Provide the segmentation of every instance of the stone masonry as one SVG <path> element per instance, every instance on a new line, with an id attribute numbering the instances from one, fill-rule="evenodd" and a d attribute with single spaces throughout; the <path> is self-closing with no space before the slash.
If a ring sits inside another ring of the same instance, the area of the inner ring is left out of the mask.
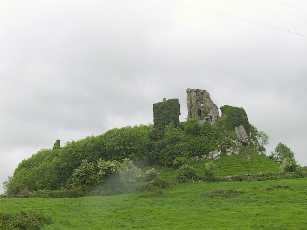
<path id="1" fill-rule="evenodd" d="M 206 122 L 213 123 L 218 120 L 219 116 L 219 110 L 217 106 L 212 100 L 209 93 L 205 90 L 197 89 L 187 89 L 187 96 L 188 116 L 188 120 L 194 120 Z"/>
<path id="2" fill-rule="evenodd" d="M 180 108 L 179 99 L 172 99 L 166 100 L 168 99 L 163 99 L 163 101 L 155 104 L 153 105 L 154 123 L 154 127 L 157 128 L 163 129 L 164 128 L 168 125 L 172 123 L 174 126 L 178 127 L 179 125 Z"/>

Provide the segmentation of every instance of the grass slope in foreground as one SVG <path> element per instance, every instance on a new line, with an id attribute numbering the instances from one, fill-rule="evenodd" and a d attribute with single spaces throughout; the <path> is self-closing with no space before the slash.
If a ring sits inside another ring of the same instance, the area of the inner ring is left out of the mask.
<path id="1" fill-rule="evenodd" d="M 46 230 L 53 229 L 63 230 L 67 229 L 94 230 L 109 229 L 172 229 L 176 230 L 197 229 L 265 229 L 271 230 L 292 229 L 306 229 L 307 223 L 307 179 L 288 180 L 253 182 L 236 182 L 184 184 L 165 190 L 162 195 L 150 196 L 140 193 L 102 197 L 86 197 L 74 199 L 6 199 L 0 200 L 0 212 L 6 212 L 13 213 L 23 211 L 38 211 L 52 218 L 53 224 L 45 227 Z"/>

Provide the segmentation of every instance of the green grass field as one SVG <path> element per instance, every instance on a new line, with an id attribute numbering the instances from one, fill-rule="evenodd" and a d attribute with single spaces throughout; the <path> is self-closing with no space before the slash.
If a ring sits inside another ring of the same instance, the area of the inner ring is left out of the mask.
<path id="1" fill-rule="evenodd" d="M 276 173 L 280 172 L 280 165 L 277 163 L 271 160 L 266 156 L 257 154 L 248 154 L 250 155 L 243 154 L 238 155 L 224 156 L 218 159 L 213 161 L 215 165 L 214 174 L 221 177 L 226 176 L 239 176 L 248 174 L 271 173 Z M 176 171 L 173 169 L 161 168 L 161 177 L 166 180 L 171 181 L 175 181 L 176 177 Z M 200 176 L 204 170 L 205 162 L 201 161 L 196 163 L 192 163 L 193 167 L 194 167 Z"/>
<path id="2" fill-rule="evenodd" d="M 69 199 L 4 199 L 0 200 L 0 212 L 13 213 L 24 211 L 38 211 L 52 218 L 53 224 L 45 227 L 45 229 L 54 229 L 58 230 L 73 229 L 87 230 L 116 229 L 210 229 L 279 229 L 307 229 L 307 179 L 270 181 L 256 182 L 232 182 L 214 183 L 182 184 L 166 190 L 158 195 L 139 193 L 101 197 L 88 197 Z"/>

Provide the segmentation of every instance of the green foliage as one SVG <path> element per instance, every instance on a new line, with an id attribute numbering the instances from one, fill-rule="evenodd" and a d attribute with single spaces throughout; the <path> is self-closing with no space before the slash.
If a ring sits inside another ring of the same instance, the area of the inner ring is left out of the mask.
<path id="1" fill-rule="evenodd" d="M 264 132 L 263 131 L 259 131 L 258 133 L 257 131 L 256 137 L 258 142 L 265 152 L 265 146 L 269 144 L 269 139 L 268 135 Z"/>
<path id="2" fill-rule="evenodd" d="M 76 169 L 74 171 L 72 175 L 72 183 L 73 187 L 79 188 L 83 190 L 85 190 L 98 184 L 102 182 L 104 177 L 100 177 L 100 175 L 98 172 L 98 168 L 96 163 L 92 162 L 88 162 L 87 160 L 83 160 L 80 166 Z"/>
<path id="3" fill-rule="evenodd" d="M 42 229 L 43 225 L 47 224 L 51 224 L 51 223 L 50 219 L 38 214 L 21 212 L 21 213 L 13 215 L 11 214 L 1 214 L 0 212 L 0 229 L 5 230 L 38 230 Z"/>
<path id="4" fill-rule="evenodd" d="M 211 161 L 206 163 L 205 162 L 204 173 L 203 179 L 207 181 L 214 181 L 215 179 L 215 164 Z"/>
<path id="5" fill-rule="evenodd" d="M 213 161 L 214 165 L 213 170 L 214 176 L 218 177 L 250 174 L 250 175 L 262 173 L 280 173 L 280 164 L 275 162 L 271 160 L 266 156 L 261 154 L 256 153 L 242 153 L 238 155 L 233 155 L 229 156 L 223 155 L 218 159 Z M 203 175 L 206 169 L 206 165 L 207 161 L 200 161 L 195 163 L 191 165 L 196 169 L 199 175 Z"/>
<path id="6" fill-rule="evenodd" d="M 72 187 L 75 188 L 83 190 L 87 190 L 93 188 L 93 187 L 103 183 L 106 177 L 113 175 L 119 172 L 120 168 L 121 167 L 119 162 L 117 161 L 107 161 L 99 159 L 97 162 L 89 162 L 86 160 L 82 161 L 81 165 L 78 168 L 74 170 L 72 177 Z"/>
<path id="7" fill-rule="evenodd" d="M 199 136 L 201 133 L 201 125 L 197 122 L 199 121 L 190 120 L 188 121 L 184 124 L 184 130 L 187 135 L 195 136 Z"/>
<path id="8" fill-rule="evenodd" d="M 233 107 L 228 105 L 224 105 L 226 106 L 221 107 L 222 114 L 221 123 L 223 123 L 224 128 L 227 130 L 233 131 L 235 128 L 241 125 L 243 125 L 245 129 L 248 134 L 250 133 L 251 129 L 250 123 L 249 123 L 247 114 L 243 108 Z"/>
<path id="9" fill-rule="evenodd" d="M 292 150 L 286 145 L 282 143 L 279 143 L 276 147 L 274 151 L 270 157 L 279 162 L 281 162 L 285 159 L 294 159 L 294 154 Z"/>
<path id="10" fill-rule="evenodd" d="M 281 164 L 281 168 L 283 172 L 294 172 L 296 171 L 298 167 L 295 160 L 293 159 L 295 158 L 284 158 Z"/>
<path id="11" fill-rule="evenodd" d="M 171 122 L 162 129 L 149 126 L 127 127 L 119 129 L 113 129 L 100 136 L 94 137 L 90 137 L 77 141 L 71 142 L 60 148 L 55 148 L 51 150 L 42 150 L 35 154 L 30 158 L 20 163 L 13 176 L 6 185 L 8 195 L 14 196 L 18 195 L 27 196 L 31 195 L 34 191 L 60 191 L 68 189 L 77 188 L 81 190 L 87 190 L 102 184 L 110 184 L 112 192 L 116 186 L 121 183 L 119 173 L 113 172 L 108 170 L 117 170 L 118 165 L 113 167 L 107 164 L 111 162 L 121 162 L 125 159 L 129 159 L 138 165 L 147 166 L 160 165 L 158 166 L 177 168 L 190 163 L 192 159 L 206 159 L 214 151 L 219 150 L 224 153 L 231 148 L 240 149 L 236 140 L 233 129 L 229 130 L 229 128 L 241 124 L 250 126 L 252 143 L 247 148 L 261 151 L 258 144 L 266 144 L 265 136 L 249 125 L 247 117 L 244 109 L 225 106 L 223 108 L 224 113 L 223 117 L 212 125 L 208 123 L 201 124 L 196 121 L 189 121 L 177 125 Z"/>
<path id="12" fill-rule="evenodd" d="M 156 169 L 152 168 L 150 169 L 145 171 L 144 176 L 143 174 L 144 180 L 145 182 L 149 182 L 154 180 L 159 177 L 159 173 Z"/>
<path id="13" fill-rule="evenodd" d="M 144 185 L 141 189 L 141 191 L 147 193 L 146 195 L 148 198 L 148 194 L 150 196 L 161 195 L 163 194 L 163 190 L 169 188 L 171 186 L 170 183 L 164 180 L 159 177 L 156 177 L 156 178 L 144 184 Z"/>
<path id="14" fill-rule="evenodd" d="M 294 172 L 299 168 L 294 157 L 294 152 L 286 145 L 282 143 L 279 143 L 276 147 L 274 151 L 271 155 L 270 158 L 280 163 L 281 163 L 281 170 L 284 172 Z"/>
<path id="15" fill-rule="evenodd" d="M 197 181 L 199 180 L 199 176 L 197 175 L 197 171 L 192 166 L 188 165 L 184 165 L 178 169 L 177 176 L 177 181 L 180 183 L 182 183 L 190 181 Z"/>
<path id="16" fill-rule="evenodd" d="M 100 159 L 109 160 L 122 160 L 126 158 L 134 159 L 140 161 L 144 160 L 146 157 L 147 147 L 149 143 L 149 134 L 153 128 L 149 126 L 140 126 L 136 127 L 127 127 L 120 129 L 114 129 L 109 131 L 103 135 L 95 137 L 89 137 L 76 142 L 71 142 L 59 149 L 47 150 L 42 150 L 35 154 L 30 158 L 21 162 L 15 171 L 13 177 L 8 181 L 7 188 L 8 195 L 17 195 L 23 191 L 54 190 L 60 190 L 70 185 L 74 171 L 80 167 L 82 161 L 92 162 L 96 162 Z M 88 183 L 94 183 L 89 181 L 88 181 Z M 96 180 L 92 178 L 91 180 Z"/>
<path id="17" fill-rule="evenodd" d="M 189 157 L 187 156 L 177 156 L 174 161 L 173 164 L 173 165 L 175 168 L 179 168 L 184 165 L 187 164 L 188 164 L 189 160 Z"/>

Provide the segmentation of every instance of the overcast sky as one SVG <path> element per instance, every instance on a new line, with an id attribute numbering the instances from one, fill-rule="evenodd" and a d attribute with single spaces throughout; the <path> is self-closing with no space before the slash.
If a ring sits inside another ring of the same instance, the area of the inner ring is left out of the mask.
<path id="1" fill-rule="evenodd" d="M 191 1 L 175 0 L 82 0 L 1 0 L 0 8 L 0 184 L 10 175 L 21 160 L 42 148 L 50 148 L 56 139 L 67 141 L 101 133 L 111 128 L 152 122 L 152 104 L 164 98 L 179 97 L 182 105 L 182 121 L 187 117 L 185 88 L 196 88 L 207 89 L 219 106 L 226 104 L 244 107 L 248 112 L 250 121 L 258 128 L 267 132 L 271 139 L 271 146 L 281 141 L 293 148 L 300 163 L 307 165 L 307 99 L 307 2 L 303 0 L 195 0 Z"/>

